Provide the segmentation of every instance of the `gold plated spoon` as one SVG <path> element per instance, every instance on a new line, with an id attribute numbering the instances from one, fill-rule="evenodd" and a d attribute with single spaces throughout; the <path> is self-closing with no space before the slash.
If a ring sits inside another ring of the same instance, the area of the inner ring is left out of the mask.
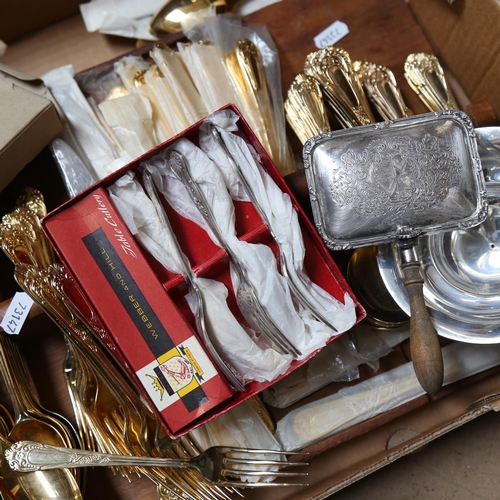
<path id="1" fill-rule="evenodd" d="M 3 374 L 9 393 L 11 397 L 15 415 L 15 422 L 8 435 L 8 439 L 2 436 L 0 440 L 0 447 L 3 451 L 14 442 L 29 438 L 38 442 L 60 446 L 67 446 L 64 438 L 54 426 L 49 423 L 31 415 L 22 393 L 19 389 L 19 385 L 22 379 L 20 374 L 16 372 L 17 368 L 7 356 L 3 344 L 5 339 L 3 334 L 0 339 L 0 368 Z M 8 466 L 2 461 L 2 475 L 4 480 L 18 500 L 41 500 L 45 499 L 70 500 L 78 500 L 82 498 L 81 492 L 75 478 L 68 469 L 58 471 L 58 474 L 47 474 L 37 475 L 32 473 L 26 474 L 14 474 L 7 470 Z"/>
<path id="2" fill-rule="evenodd" d="M 4 452 L 13 444 L 0 433 L 0 449 L 1 455 L 0 470 L 2 478 L 12 494 L 15 496 L 16 500 L 82 500 L 83 498 L 75 479 L 69 469 L 62 469 L 39 472 L 19 473 L 12 470 L 9 466 L 4 457 Z"/>
<path id="3" fill-rule="evenodd" d="M 232 0 L 170 0 L 154 14 L 149 24 L 149 30 L 151 34 L 159 38 L 168 34 L 174 34 L 182 31 L 181 23 L 188 15 L 213 6 L 218 14 L 232 10 L 238 1 Z"/>

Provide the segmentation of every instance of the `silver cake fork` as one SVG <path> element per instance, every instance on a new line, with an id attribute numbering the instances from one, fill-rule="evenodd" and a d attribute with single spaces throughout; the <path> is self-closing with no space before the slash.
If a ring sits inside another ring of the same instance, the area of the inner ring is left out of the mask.
<path id="1" fill-rule="evenodd" d="M 296 357 L 301 355 L 300 351 L 289 341 L 266 311 L 259 299 L 256 289 L 248 277 L 246 270 L 226 241 L 220 230 L 217 222 L 203 192 L 191 176 L 185 157 L 179 151 L 173 150 L 169 153 L 168 162 L 172 172 L 185 187 L 189 195 L 204 218 L 221 246 L 226 252 L 233 268 L 239 276 L 239 284 L 235 293 L 238 307 L 249 324 L 255 331 L 264 335 L 281 354 L 290 354 Z"/>
<path id="2" fill-rule="evenodd" d="M 161 222 L 170 233 L 174 244 L 174 249 L 182 266 L 181 273 L 190 287 L 195 292 L 198 303 L 198 313 L 196 316 L 196 323 L 197 329 L 202 339 L 214 360 L 234 389 L 241 392 L 245 390 L 244 386 L 237 376 L 233 371 L 234 369 L 226 364 L 217 351 L 211 340 L 208 324 L 205 320 L 205 301 L 201 291 L 196 282 L 195 276 L 180 246 L 159 198 L 158 193 L 150 172 L 144 169 L 143 174 L 143 181 L 145 190 L 152 202 L 159 218 Z"/>

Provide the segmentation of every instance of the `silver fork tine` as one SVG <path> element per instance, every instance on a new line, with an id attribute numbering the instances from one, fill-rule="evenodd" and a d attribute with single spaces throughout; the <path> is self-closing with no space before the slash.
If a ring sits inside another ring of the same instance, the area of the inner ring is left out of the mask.
<path id="1" fill-rule="evenodd" d="M 274 460 L 245 459 L 235 458 L 225 458 L 223 462 L 227 464 L 254 465 L 269 465 L 286 467 L 293 466 L 303 466 L 308 465 L 308 463 L 302 462 L 293 462 Z"/>
<path id="2" fill-rule="evenodd" d="M 174 442 L 176 446 L 182 451 L 182 455 L 186 457 L 192 457 L 201 454 L 203 450 L 198 447 L 188 434 L 182 436 Z M 231 496 L 227 493 L 235 494 L 244 497 L 236 488 L 230 487 L 226 487 L 226 485 L 212 485 L 212 488 L 216 493 L 221 500 L 231 500 Z M 177 450 L 175 455 L 179 455 L 178 450 Z"/>
<path id="3" fill-rule="evenodd" d="M 306 476 L 309 474 L 306 472 L 297 472 L 275 471 L 266 471 L 244 470 L 226 469 L 222 471 L 223 475 L 231 477 L 255 476 L 262 477 L 289 477 L 302 476 Z"/>
<path id="4" fill-rule="evenodd" d="M 295 455 L 304 456 L 309 454 L 306 452 L 289 451 L 272 449 L 265 449 L 245 448 L 241 448 L 225 446 L 219 446 L 218 449 L 223 453 L 229 453 L 234 452 L 234 453 L 261 454 L 271 454 L 284 455 L 288 456 Z"/>
<path id="5" fill-rule="evenodd" d="M 235 482 L 226 482 L 225 485 L 230 486 L 237 488 L 254 488 L 265 487 L 269 488 L 269 487 L 273 488 L 278 487 L 306 487 L 310 485 L 307 483 L 286 483 L 264 482 L 253 482 L 249 483 Z"/>

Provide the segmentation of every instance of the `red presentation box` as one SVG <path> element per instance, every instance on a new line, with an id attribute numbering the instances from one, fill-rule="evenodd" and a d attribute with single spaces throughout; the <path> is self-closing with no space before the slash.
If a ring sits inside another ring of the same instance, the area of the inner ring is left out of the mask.
<path id="1" fill-rule="evenodd" d="M 178 437 L 261 392 L 312 358 L 319 350 L 300 360 L 293 360 L 287 373 L 269 382 L 252 382 L 246 385 L 245 392 L 235 393 L 215 366 L 197 336 L 195 320 L 184 297 L 188 289 L 183 277 L 165 270 L 143 247 L 138 245 L 108 197 L 107 188 L 129 170 L 137 171 L 142 163 L 154 157 L 182 137 L 198 145 L 199 122 L 175 137 L 155 148 L 72 199 L 46 216 L 42 221 L 42 227 L 62 261 L 68 268 L 92 304 L 119 353 L 118 360 L 122 362 L 149 401 L 171 437 Z M 342 302 L 346 292 L 355 300 L 357 321 L 363 319 L 365 314 L 311 222 L 244 119 L 240 117 L 238 133 L 258 152 L 265 169 L 281 189 L 289 195 L 298 214 L 306 250 L 305 265 L 309 278 Z M 197 275 L 218 280 L 229 289 L 228 304 L 238 319 L 244 321 L 238 309 L 231 282 L 228 258 L 224 250 L 215 245 L 204 230 L 178 214 L 165 202 L 165 209 L 182 248 Z M 239 238 L 248 242 L 268 245 L 278 258 L 276 245 L 267 228 L 251 203 L 235 201 L 236 231 Z M 240 114 L 232 105 L 230 109 Z"/>

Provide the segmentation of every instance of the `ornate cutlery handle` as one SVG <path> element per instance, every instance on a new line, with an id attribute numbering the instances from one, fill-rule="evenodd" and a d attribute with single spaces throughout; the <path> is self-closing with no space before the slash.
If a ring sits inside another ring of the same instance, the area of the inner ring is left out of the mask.
<path id="1" fill-rule="evenodd" d="M 48 445 L 30 441 L 18 441 L 5 451 L 5 458 L 11 469 L 18 472 L 30 472 L 54 469 L 84 467 L 109 466 L 132 466 L 155 467 L 190 467 L 190 461 L 182 459 L 157 458 L 137 456 L 114 455 L 89 451 Z"/>
<path id="2" fill-rule="evenodd" d="M 405 64 L 405 76 L 410 86 L 416 93 L 431 112 L 442 110 L 457 109 L 459 108 L 449 88 L 442 68 L 437 57 L 431 54 L 418 53 L 408 55 Z"/>
<path id="3" fill-rule="evenodd" d="M 406 105 L 393 73 L 387 67 L 364 61 L 354 61 L 353 66 L 355 71 L 358 75 L 366 94 L 380 115 L 385 120 L 393 120 L 407 116 L 411 116 L 413 113 Z"/>
<path id="4" fill-rule="evenodd" d="M 287 98 L 284 104 L 286 117 L 287 120 L 303 145 L 309 139 L 314 136 L 322 133 L 329 132 L 331 128 L 325 104 L 319 83 L 311 76 L 301 73 L 296 76 L 287 93 Z"/>
<path id="5" fill-rule="evenodd" d="M 353 68 L 349 54 L 344 49 L 329 46 L 307 56 L 304 68 L 305 73 L 313 77 L 319 82 L 328 101 L 335 113 L 341 125 L 346 128 L 374 123 L 375 119 L 372 113 L 367 99 L 360 82 Z"/>
<path id="6" fill-rule="evenodd" d="M 230 258 L 234 257 L 233 253 L 226 243 L 224 238 L 219 228 L 212 211 L 210 208 L 205 196 L 198 185 L 191 176 L 184 156 L 179 152 L 173 149 L 168 158 L 168 164 L 176 178 L 182 183 L 187 190 L 191 199 L 198 209 L 214 234 L 220 245 L 228 254 Z"/>

